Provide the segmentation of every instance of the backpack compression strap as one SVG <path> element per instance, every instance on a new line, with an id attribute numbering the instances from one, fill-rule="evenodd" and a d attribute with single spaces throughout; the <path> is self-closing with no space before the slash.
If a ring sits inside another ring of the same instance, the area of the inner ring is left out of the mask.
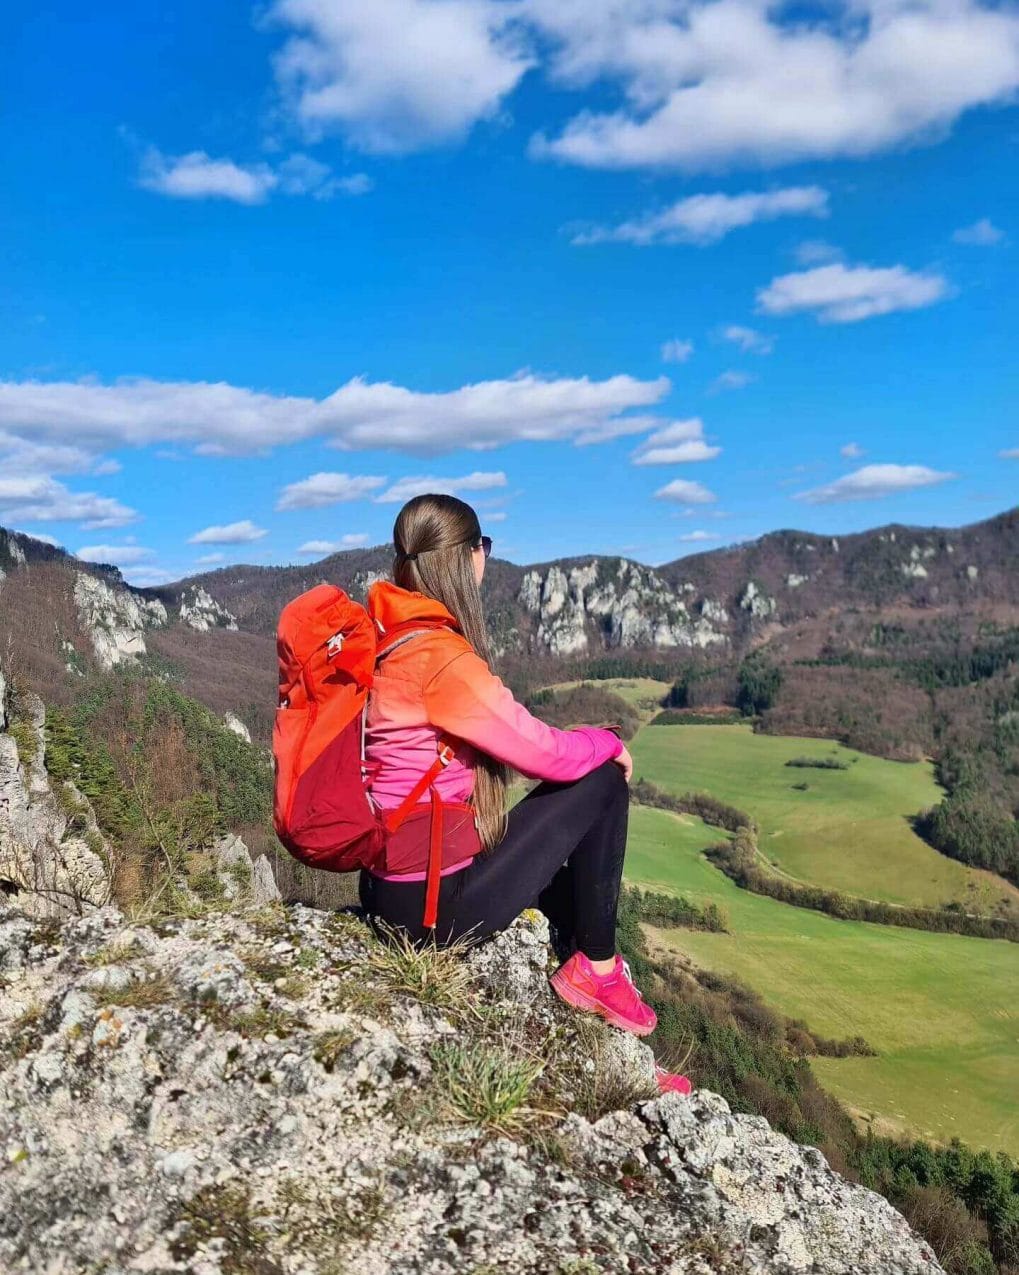
<path id="1" fill-rule="evenodd" d="M 394 833 L 426 791 L 430 791 L 429 847 L 426 874 L 425 902 L 423 924 L 429 930 L 436 926 L 442 850 L 442 802 L 433 782 L 454 757 L 454 747 L 446 737 L 440 736 L 437 740 L 438 756 L 396 808 L 385 814 L 382 819 L 387 833 Z M 381 659 L 402 644 L 421 633 L 437 628 L 449 627 L 444 624 L 433 624 L 426 627 L 413 627 L 411 631 L 394 636 L 380 648 L 376 659 Z"/>

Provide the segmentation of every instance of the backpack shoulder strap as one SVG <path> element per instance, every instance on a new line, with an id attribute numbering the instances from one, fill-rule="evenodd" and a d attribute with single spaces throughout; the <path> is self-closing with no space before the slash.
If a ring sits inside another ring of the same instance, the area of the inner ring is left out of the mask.
<path id="1" fill-rule="evenodd" d="M 407 631 L 404 626 L 399 626 L 381 637 L 376 648 L 376 663 L 408 641 L 420 635 L 449 627 L 441 623 L 431 624 L 419 624 Z"/>

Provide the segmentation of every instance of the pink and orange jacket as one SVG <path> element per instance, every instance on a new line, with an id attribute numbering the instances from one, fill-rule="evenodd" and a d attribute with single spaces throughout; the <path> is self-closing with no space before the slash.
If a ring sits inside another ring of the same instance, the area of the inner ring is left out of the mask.
<path id="1" fill-rule="evenodd" d="M 384 581 L 371 586 L 367 602 L 369 614 L 384 631 L 409 621 L 443 625 L 394 648 L 377 666 L 365 719 L 365 756 L 377 769 L 371 784 L 372 797 L 384 810 L 396 806 L 435 760 L 439 735 L 456 741 L 454 760 L 437 776 L 436 787 L 443 803 L 465 802 L 472 792 L 475 759 L 479 750 L 505 763 L 530 778 L 563 781 L 576 780 L 621 753 L 624 744 L 611 730 L 586 726 L 564 731 L 547 725 L 522 707 L 460 632 L 452 614 L 439 601 Z"/>

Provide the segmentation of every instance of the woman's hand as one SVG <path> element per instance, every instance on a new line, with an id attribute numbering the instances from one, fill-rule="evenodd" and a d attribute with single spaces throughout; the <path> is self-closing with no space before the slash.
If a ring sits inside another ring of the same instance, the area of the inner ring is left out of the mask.
<path id="1" fill-rule="evenodd" d="M 628 784 L 631 779 L 633 771 L 633 760 L 628 750 L 624 744 L 621 753 L 612 760 L 623 770 L 625 780 Z"/>

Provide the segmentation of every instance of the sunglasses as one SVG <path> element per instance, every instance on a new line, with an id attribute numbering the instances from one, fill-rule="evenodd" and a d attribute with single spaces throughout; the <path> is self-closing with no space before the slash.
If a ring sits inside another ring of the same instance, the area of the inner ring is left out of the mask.
<path id="1" fill-rule="evenodd" d="M 482 535 L 480 541 L 480 546 L 483 550 L 486 559 L 491 556 L 492 546 L 492 540 L 490 536 Z"/>

